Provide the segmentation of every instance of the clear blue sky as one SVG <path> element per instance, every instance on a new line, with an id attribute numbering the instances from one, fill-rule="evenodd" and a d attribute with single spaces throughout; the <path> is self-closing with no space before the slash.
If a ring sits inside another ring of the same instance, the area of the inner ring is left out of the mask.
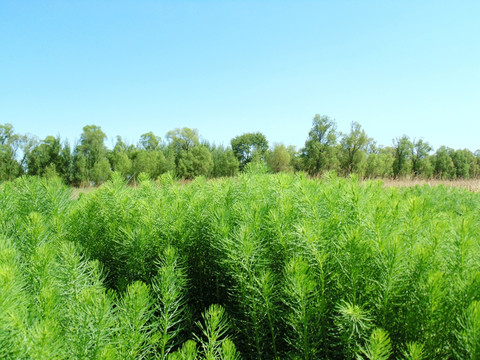
<path id="1" fill-rule="evenodd" d="M 48 135 L 59 135 L 72 141 L 79 138 L 85 124 L 99 125 L 108 136 L 108 147 L 119 134 L 130 143 L 136 143 L 143 132 L 152 131 L 163 138 L 167 131 L 184 126 L 198 129 L 202 137 L 212 142 L 228 144 L 231 138 L 242 133 L 261 131 L 271 143 L 280 142 L 301 147 L 307 137 L 313 116 L 317 113 L 336 119 L 340 131 L 348 132 L 351 121 L 357 121 L 378 144 L 391 145 L 393 139 L 405 134 L 413 138 L 423 138 L 436 148 L 442 145 L 475 150 L 480 148 L 480 1 L 205 1 L 119 1 L 83 0 L 45 1 L 1 0 L 0 5 L 0 123 L 12 123 L 17 133 L 35 134 L 42 138 Z"/>

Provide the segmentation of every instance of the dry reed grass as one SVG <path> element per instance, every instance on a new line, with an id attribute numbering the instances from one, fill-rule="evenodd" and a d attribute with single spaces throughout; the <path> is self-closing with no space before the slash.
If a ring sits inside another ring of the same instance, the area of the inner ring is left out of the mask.
<path id="1" fill-rule="evenodd" d="M 98 188 L 96 187 L 90 186 L 92 187 L 82 187 L 76 188 L 78 187 L 72 187 L 72 199 L 75 200 L 79 198 L 80 194 L 87 194 L 91 192 L 96 189 Z"/>
<path id="2" fill-rule="evenodd" d="M 390 179 L 384 179 L 383 182 L 384 186 L 389 187 L 393 186 L 400 187 L 417 186 L 415 185 L 424 186 L 422 185 L 437 186 L 442 185 L 446 186 L 464 188 L 474 192 L 480 192 L 480 179 L 470 179 L 450 180 L 428 179 L 400 179 L 396 180 Z"/>

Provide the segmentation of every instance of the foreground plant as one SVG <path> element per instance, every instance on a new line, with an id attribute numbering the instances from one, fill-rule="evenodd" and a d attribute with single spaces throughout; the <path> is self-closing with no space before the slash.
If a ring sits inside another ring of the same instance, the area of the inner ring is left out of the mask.
<path id="1" fill-rule="evenodd" d="M 187 283 L 183 267 L 181 266 L 179 257 L 176 251 L 173 247 L 167 247 L 164 252 L 158 264 L 159 265 L 157 275 L 153 282 L 153 289 L 156 296 L 158 315 L 156 322 L 158 341 L 158 351 L 161 359 L 166 359 L 178 341 L 178 336 L 182 329 L 182 324 L 185 308 L 185 300 L 184 295 Z"/>

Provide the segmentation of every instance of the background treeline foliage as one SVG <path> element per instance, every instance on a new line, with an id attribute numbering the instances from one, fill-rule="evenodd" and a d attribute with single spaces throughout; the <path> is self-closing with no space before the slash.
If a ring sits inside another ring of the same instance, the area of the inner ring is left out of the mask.
<path id="1" fill-rule="evenodd" d="M 70 188 L 56 180 L 26 176 L 0 185 L 0 359 L 240 359 L 354 359 L 478 359 L 480 355 L 480 194 L 447 187 L 384 188 L 380 182 L 362 182 L 329 174 L 320 181 L 308 178 L 303 174 L 264 174 L 261 167 L 248 166 L 245 175 L 212 181 L 199 177 L 186 186 L 174 180 L 169 172 L 156 181 L 141 179 L 137 187 L 130 187 L 117 173 L 101 187 L 73 201 Z"/>
<path id="2" fill-rule="evenodd" d="M 164 140 L 150 132 L 143 134 L 136 145 L 125 143 L 119 135 L 112 150 L 105 146 L 106 134 L 96 125 L 85 126 L 78 142 L 73 146 L 57 137 L 49 136 L 42 140 L 24 135 L 15 134 L 11 124 L 0 125 L 0 180 L 10 180 L 24 174 L 48 177 L 59 176 L 68 184 L 79 186 L 100 184 L 109 179 L 113 172 L 119 172 L 127 181 L 137 181 L 141 172 L 154 179 L 168 171 L 178 178 L 191 179 L 197 176 L 216 177 L 232 176 L 246 169 L 249 164 L 262 163 L 272 172 L 306 171 L 311 175 L 319 175 L 331 170 L 346 176 L 352 173 L 364 178 L 435 178 L 442 179 L 475 178 L 480 175 L 480 151 L 473 153 L 469 150 L 457 150 L 442 146 L 435 151 L 424 139 L 410 139 L 407 135 L 394 139 L 391 147 L 378 146 L 358 123 L 352 123 L 349 132 L 343 133 L 337 130 L 337 122 L 326 116 L 315 115 L 304 147 L 299 150 L 292 146 L 276 144 L 270 147 L 266 138 L 262 133 L 248 133 L 236 136 L 228 147 L 215 145 L 200 139 L 197 129 L 183 128 L 169 131 Z"/>

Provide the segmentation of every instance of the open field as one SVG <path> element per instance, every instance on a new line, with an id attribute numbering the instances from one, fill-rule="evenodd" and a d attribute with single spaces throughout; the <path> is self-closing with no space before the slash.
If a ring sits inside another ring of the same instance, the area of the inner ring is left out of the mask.
<path id="1" fill-rule="evenodd" d="M 480 194 L 457 187 L 383 186 L 381 182 L 364 182 L 327 175 L 320 181 L 302 175 L 249 173 L 234 178 L 210 180 L 199 177 L 186 185 L 165 175 L 158 182 L 144 181 L 134 187 L 127 186 L 119 177 L 72 200 L 72 189 L 55 182 L 33 177 L 2 183 L 0 189 L 0 358 L 5 359 L 442 359 L 477 359 L 480 351 Z"/>

